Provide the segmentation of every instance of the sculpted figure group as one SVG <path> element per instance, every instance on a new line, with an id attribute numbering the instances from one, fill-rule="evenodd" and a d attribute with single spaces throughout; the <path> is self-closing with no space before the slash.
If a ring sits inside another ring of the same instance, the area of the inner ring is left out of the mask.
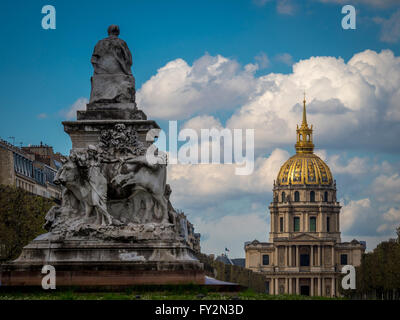
<path id="1" fill-rule="evenodd" d="M 63 185 L 63 197 L 61 206 L 52 208 L 47 214 L 45 227 L 52 233 L 69 233 L 73 235 L 86 235 L 94 232 L 103 237 L 120 237 L 122 233 L 134 238 L 137 234 L 149 232 L 153 235 L 182 234 L 182 228 L 176 212 L 169 201 L 170 188 L 166 184 L 166 158 L 157 153 L 152 155 L 150 163 L 145 155 L 151 145 L 140 138 L 135 125 L 125 120 L 140 119 L 132 116 L 128 111 L 136 112 L 134 78 L 131 71 L 132 55 L 126 43 L 119 37 L 119 26 L 111 25 L 108 29 L 108 37 L 99 41 L 94 49 L 91 61 L 94 69 L 91 81 L 92 87 L 90 101 L 85 114 L 77 114 L 83 116 L 91 116 L 93 112 L 102 116 L 108 116 L 107 112 L 111 112 L 113 125 L 107 124 L 102 127 L 95 127 L 100 130 L 99 141 L 94 145 L 90 145 L 86 148 L 74 148 L 55 177 L 54 183 Z"/>
<path id="2" fill-rule="evenodd" d="M 100 140 L 97 145 L 90 145 L 85 149 L 73 149 L 56 175 L 54 183 L 63 185 L 63 201 L 61 207 L 51 210 L 48 215 L 47 229 L 51 229 L 57 226 L 57 217 L 62 213 L 63 219 L 75 219 L 77 226 L 84 224 L 103 226 L 119 226 L 131 223 L 142 224 L 154 223 L 160 225 L 172 225 L 177 234 L 182 233 L 176 218 L 176 213 L 169 201 L 170 187 L 166 183 L 166 161 L 165 156 L 159 154 L 151 164 L 146 158 L 146 148 L 135 130 L 119 123 L 112 128 L 101 133 Z"/>

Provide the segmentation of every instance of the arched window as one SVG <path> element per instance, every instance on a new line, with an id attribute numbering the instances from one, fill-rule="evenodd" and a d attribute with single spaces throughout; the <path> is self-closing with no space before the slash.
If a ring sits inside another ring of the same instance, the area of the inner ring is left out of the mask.
<path id="1" fill-rule="evenodd" d="M 324 202 L 328 202 L 328 193 L 326 190 L 324 193 Z"/>
<path id="2" fill-rule="evenodd" d="M 285 192 L 282 192 L 282 202 L 285 202 Z"/>
<path id="3" fill-rule="evenodd" d="M 300 200 L 300 196 L 298 191 L 295 191 L 294 196 L 294 200 L 295 202 L 299 202 Z"/>
<path id="4" fill-rule="evenodd" d="M 315 202 L 315 193 L 316 192 L 312 191 L 310 193 L 310 202 Z"/>

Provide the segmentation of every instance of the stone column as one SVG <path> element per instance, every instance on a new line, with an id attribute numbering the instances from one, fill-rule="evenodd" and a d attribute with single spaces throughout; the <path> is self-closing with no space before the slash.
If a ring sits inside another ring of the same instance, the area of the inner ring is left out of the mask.
<path id="1" fill-rule="evenodd" d="M 290 231 L 289 224 L 290 221 L 289 212 L 287 212 L 286 211 L 285 216 L 284 231 L 287 232 L 289 232 Z"/>
<path id="2" fill-rule="evenodd" d="M 288 252 L 288 247 L 285 245 L 284 249 L 285 247 L 284 254 L 285 252 L 284 264 L 286 268 L 288 265 L 288 256 L 287 258 Z"/>
<path id="3" fill-rule="evenodd" d="M 275 280 L 275 294 L 279 294 L 279 280 L 277 277 Z"/>
<path id="4" fill-rule="evenodd" d="M 319 214 L 317 220 L 318 224 L 317 229 L 318 232 L 323 232 L 323 223 L 322 219 L 323 221 L 322 210 L 320 206 L 319 210 Z"/>
<path id="5" fill-rule="evenodd" d="M 275 222 L 274 213 L 271 213 L 271 232 L 274 233 L 275 231 L 274 220 Z"/>
<path id="6" fill-rule="evenodd" d="M 289 246 L 289 265 L 291 268 L 292 264 L 292 246 Z"/>
<path id="7" fill-rule="evenodd" d="M 317 266 L 321 266 L 321 247 L 322 246 L 318 245 L 318 251 L 317 256 L 318 254 Z"/>
<path id="8" fill-rule="evenodd" d="M 313 296 L 314 296 L 314 280 L 313 276 L 310 280 L 311 283 L 310 288 L 310 295 Z"/>
<path id="9" fill-rule="evenodd" d="M 332 276 L 331 291 L 331 295 L 333 298 L 336 294 L 336 283 L 335 278 L 336 277 Z"/>
<path id="10" fill-rule="evenodd" d="M 270 292 L 273 296 L 275 294 L 274 287 L 274 280 L 275 279 L 271 278 L 270 283 Z"/>
<path id="11" fill-rule="evenodd" d="M 300 246 L 296 245 L 296 267 L 300 267 L 299 258 L 299 247 Z"/>
<path id="12" fill-rule="evenodd" d="M 323 295 L 321 293 L 321 277 L 318 277 L 318 282 L 317 280 L 318 288 L 318 296 L 319 296 Z"/>
<path id="13" fill-rule="evenodd" d="M 314 246 L 312 244 L 310 247 L 311 254 L 311 258 L 310 265 L 312 268 L 314 265 L 314 249 L 313 251 Z"/>
<path id="14" fill-rule="evenodd" d="M 334 250 L 334 246 L 333 244 L 331 249 L 332 257 L 332 266 L 335 266 L 335 257 Z"/>
<path id="15" fill-rule="evenodd" d="M 324 265 L 324 245 L 321 245 L 321 257 L 320 264 L 322 268 Z"/>
<path id="16" fill-rule="evenodd" d="M 300 294 L 299 279 L 300 278 L 296 277 L 296 294 L 299 295 Z"/>
<path id="17" fill-rule="evenodd" d="M 321 280 L 321 286 L 322 296 L 325 296 L 326 294 L 325 282 L 325 278 L 322 277 Z"/>
<path id="18" fill-rule="evenodd" d="M 288 289 L 288 278 L 285 278 L 285 293 L 288 294 L 289 294 Z"/>
<path id="19" fill-rule="evenodd" d="M 292 278 L 287 279 L 289 280 L 289 288 L 288 292 L 289 294 L 293 294 L 292 282 Z"/>
<path id="20" fill-rule="evenodd" d="M 310 214 L 306 213 L 305 218 L 305 224 L 304 228 L 305 227 L 303 231 L 306 232 L 310 231 L 309 230 L 309 215 Z"/>

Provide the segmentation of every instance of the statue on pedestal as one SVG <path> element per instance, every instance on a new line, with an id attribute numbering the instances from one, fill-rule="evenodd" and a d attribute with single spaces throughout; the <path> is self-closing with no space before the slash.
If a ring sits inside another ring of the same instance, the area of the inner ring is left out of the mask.
<path id="1" fill-rule="evenodd" d="M 94 70 L 94 74 L 121 74 L 132 75 L 131 69 L 132 63 L 132 55 L 125 41 L 119 38 L 118 37 L 120 32 L 119 27 L 115 25 L 111 25 L 108 29 L 108 33 L 109 37 L 99 41 L 96 45 L 93 52 L 91 60 Z"/>
<path id="2" fill-rule="evenodd" d="M 119 27 L 115 25 L 111 25 L 108 29 L 108 37 L 99 41 L 95 46 L 91 61 L 94 69 L 94 73 L 91 80 L 92 88 L 89 105 L 95 104 L 106 105 L 116 103 L 135 104 L 135 80 L 131 72 L 132 60 L 132 55 L 126 43 L 122 39 L 118 38 L 119 34 Z"/>
<path id="3" fill-rule="evenodd" d="M 126 43 L 118 38 L 119 26 L 112 25 L 108 29 L 109 36 L 97 43 L 91 59 L 94 69 L 90 101 L 85 111 L 77 111 L 77 121 L 63 121 L 64 129 L 72 139 L 72 149 L 53 181 L 63 186 L 61 205 L 52 207 L 46 215 L 45 229 L 49 232 L 39 236 L 26 246 L 18 259 L 1 267 L 0 282 L 4 286 L 40 284 L 42 265 L 53 265 L 57 270 L 57 285 L 73 286 L 77 285 L 122 286 L 140 284 L 204 283 L 203 267 L 194 254 L 193 248 L 198 246 L 194 242 L 190 225 L 185 218 L 174 209 L 170 201 L 171 188 L 166 184 L 167 158 L 153 146 L 154 138 L 146 138 L 151 129 L 159 129 L 158 124 L 136 108 L 134 78 L 131 71 L 132 56 Z"/>

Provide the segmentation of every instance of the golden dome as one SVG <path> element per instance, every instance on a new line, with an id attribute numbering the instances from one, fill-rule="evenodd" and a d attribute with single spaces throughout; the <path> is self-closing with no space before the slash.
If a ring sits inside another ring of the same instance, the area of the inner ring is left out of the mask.
<path id="1" fill-rule="evenodd" d="M 286 161 L 281 168 L 278 175 L 277 180 L 277 185 L 287 185 L 291 184 L 295 185 L 306 184 L 314 184 L 329 185 L 333 183 L 333 178 L 329 168 L 322 159 L 321 159 L 313 153 L 314 148 L 312 132 L 313 133 L 312 126 L 308 127 L 306 116 L 306 101 L 304 97 L 303 106 L 303 118 L 301 126 L 297 128 L 297 141 L 295 146 L 296 150 L 296 154 Z"/>
<path id="2" fill-rule="evenodd" d="M 314 184 L 329 185 L 333 183 L 333 178 L 329 168 L 322 159 L 312 153 L 298 153 L 293 156 L 284 163 L 279 172 L 277 179 L 278 185 L 288 185 L 290 180 L 290 183 L 294 185 L 305 184 Z"/>

